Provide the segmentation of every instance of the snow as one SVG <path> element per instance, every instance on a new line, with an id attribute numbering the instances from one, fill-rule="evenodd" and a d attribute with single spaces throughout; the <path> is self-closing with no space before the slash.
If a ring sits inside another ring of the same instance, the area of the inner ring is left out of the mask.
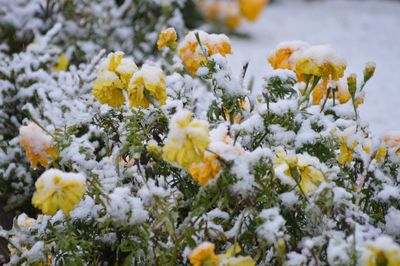
<path id="1" fill-rule="evenodd" d="M 262 79 L 271 68 L 266 60 L 271 51 L 278 43 L 288 40 L 301 40 L 314 45 L 330 43 L 347 61 L 348 65 L 346 74 L 357 73 L 360 78 L 366 63 L 371 61 L 376 62 L 377 67 L 375 75 L 366 86 L 366 101 L 359 109 L 363 120 L 369 121 L 373 133 L 379 135 L 389 130 L 400 130 L 400 108 L 398 108 L 400 89 L 400 76 L 395 74 L 400 68 L 400 36 L 397 25 L 400 25 L 400 4 L 396 1 L 383 0 L 379 1 L 346 1 L 342 0 L 330 1 L 314 1 L 281 0 L 269 5 L 256 23 L 243 25 L 241 30 L 250 34 L 252 39 L 231 38 L 234 56 L 230 56 L 229 60 L 235 65 L 234 70 L 239 73 L 244 62 L 250 61 L 247 77 L 248 81 L 252 75 L 256 78 L 256 84 L 262 84 Z"/>
<path id="2" fill-rule="evenodd" d="M 264 220 L 264 224 L 263 224 L 257 229 L 257 233 L 271 244 L 271 243 L 275 243 L 279 237 L 283 237 L 284 233 L 282 231 L 283 227 L 284 229 L 285 222 L 284 218 L 279 214 L 280 212 L 279 208 L 275 207 L 276 208 L 265 209 L 261 212 L 259 216 Z"/>
<path id="3" fill-rule="evenodd" d="M 40 176 L 36 183 L 36 186 L 43 184 L 43 187 L 44 191 L 49 191 L 55 189 L 59 189 L 60 184 L 73 182 L 76 183 L 83 184 L 87 181 L 84 175 L 80 173 L 69 173 L 63 172 L 57 169 L 48 169 Z"/>
<path id="4" fill-rule="evenodd" d="M 400 236 L 400 211 L 396 209 L 393 207 L 391 207 L 388 212 L 389 213 L 385 216 L 386 228 L 386 232 L 392 235 L 399 236 Z"/>
<path id="5" fill-rule="evenodd" d="M 148 217 L 148 212 L 144 208 L 142 203 L 140 199 L 136 197 L 131 196 L 131 193 L 129 187 L 120 187 L 115 189 L 113 193 L 109 195 L 109 200 L 107 203 L 107 210 L 112 219 L 119 222 L 123 224 L 134 225 L 144 222 Z"/>

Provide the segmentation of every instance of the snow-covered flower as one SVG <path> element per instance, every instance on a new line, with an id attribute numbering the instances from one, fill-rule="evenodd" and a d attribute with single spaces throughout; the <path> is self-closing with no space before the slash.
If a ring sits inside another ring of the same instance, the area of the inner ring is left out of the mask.
<path id="1" fill-rule="evenodd" d="M 124 54 L 123 52 L 116 52 L 114 53 L 110 53 L 107 58 L 101 62 L 97 76 L 97 77 L 93 84 L 93 94 L 96 99 L 102 104 L 107 104 L 112 107 L 119 107 L 124 104 L 125 99 L 123 94 L 123 90 L 127 88 L 129 82 L 132 76 L 138 69 L 132 58 L 123 58 Z"/>
<path id="2" fill-rule="evenodd" d="M 131 107 L 142 107 L 146 108 L 149 107 L 150 103 L 155 104 L 156 102 L 163 106 L 166 102 L 167 95 L 166 92 L 166 83 L 164 74 L 162 70 L 158 67 L 144 64 L 140 70 L 134 73 L 129 84 L 128 89 L 128 95 Z"/>
<path id="3" fill-rule="evenodd" d="M 160 33 L 159 38 L 157 42 L 157 45 L 158 49 L 161 49 L 165 47 L 169 47 L 173 46 L 175 47 L 177 39 L 177 34 L 174 28 L 167 28 Z"/>
<path id="4" fill-rule="evenodd" d="M 240 9 L 243 16 L 250 21 L 255 21 L 258 17 L 265 6 L 267 2 L 267 0 L 239 0 Z"/>
<path id="5" fill-rule="evenodd" d="M 309 44 L 305 42 L 301 41 L 285 41 L 287 42 L 282 42 L 278 44 L 276 48 L 271 52 L 268 58 L 268 60 L 271 65 L 273 69 L 289 69 L 293 70 L 293 68 L 291 64 L 290 63 L 290 57 L 297 51 L 304 49 L 309 46 Z"/>
<path id="6" fill-rule="evenodd" d="M 59 72 L 67 70 L 69 63 L 69 61 L 67 57 L 63 54 L 61 54 L 57 59 L 57 63 L 54 67 L 54 71 L 57 72 Z"/>
<path id="7" fill-rule="evenodd" d="M 49 169 L 44 172 L 35 183 L 36 190 L 33 195 L 32 200 L 32 204 L 39 209 L 45 214 L 53 215 L 60 209 L 67 215 L 81 200 L 86 190 L 86 179 L 81 173 L 68 173 L 55 169 Z"/>
<path id="8" fill-rule="evenodd" d="M 353 156 L 354 149 L 355 149 L 358 144 L 358 142 L 356 141 L 354 136 L 356 132 L 356 128 L 354 127 L 349 127 L 339 134 L 340 152 L 338 159 L 338 162 L 341 164 L 351 163 Z"/>
<path id="9" fill-rule="evenodd" d="M 178 163 L 182 167 L 187 168 L 193 163 L 202 162 L 204 158 L 204 153 L 210 141 L 208 123 L 197 119 L 192 120 L 192 113 L 187 110 L 179 110 L 172 118 L 169 125 L 169 132 L 163 148 L 163 156 L 165 160 Z"/>
<path id="10" fill-rule="evenodd" d="M 381 266 L 379 265 L 395 266 L 400 265 L 400 246 L 396 243 L 388 236 L 381 236 L 376 239 L 365 244 L 365 251 L 362 258 L 362 265 L 367 266 Z"/>
<path id="11" fill-rule="evenodd" d="M 49 135 L 42 129 L 32 121 L 25 126 L 21 126 L 19 132 L 19 139 L 22 147 L 25 149 L 27 157 L 29 158 L 33 167 L 36 168 L 38 163 L 45 167 L 47 166 L 49 158 L 54 158 L 58 157 L 58 153 L 55 147 L 55 143 L 50 135 Z"/>
<path id="12" fill-rule="evenodd" d="M 382 163 L 385 158 L 387 155 L 387 149 L 386 145 L 382 144 L 383 145 L 380 145 L 377 151 L 375 156 L 375 160 L 379 163 Z"/>
<path id="13" fill-rule="evenodd" d="M 226 35 L 222 34 L 209 34 L 203 31 L 194 32 L 192 31 L 187 34 L 182 42 L 178 45 L 178 54 L 181 59 L 183 64 L 191 75 L 195 75 L 196 71 L 202 64 L 206 64 L 208 61 L 202 50 L 196 37 L 196 36 L 197 32 L 202 45 L 207 48 L 209 57 L 213 55 L 218 54 L 225 56 L 232 53 L 231 47 L 231 43 L 229 39 Z"/>
<path id="14" fill-rule="evenodd" d="M 217 266 L 219 265 L 218 261 L 218 257 L 215 253 L 215 246 L 213 243 L 207 242 L 203 242 L 203 243 L 197 246 L 191 253 L 189 257 L 190 263 L 194 266 L 201 266 L 205 265 L 210 266 Z"/>
<path id="15" fill-rule="evenodd" d="M 389 131 L 385 133 L 384 137 L 384 141 L 388 147 L 394 148 L 395 147 L 399 147 L 400 145 L 400 131 L 396 131 L 392 130 L 394 131 Z"/>
<path id="16" fill-rule="evenodd" d="M 345 59 L 339 56 L 334 49 L 327 45 L 318 45 L 312 46 L 303 49 L 290 58 L 290 61 L 294 63 L 294 70 L 298 76 L 310 76 L 319 77 L 325 80 L 337 80 L 343 77 L 347 64 Z"/>
<path id="17" fill-rule="evenodd" d="M 29 227 L 35 224 L 36 220 L 28 216 L 27 214 L 23 213 L 17 217 L 17 225 L 20 227 Z"/>
<path id="18" fill-rule="evenodd" d="M 318 188 L 319 184 L 325 181 L 325 178 L 321 171 L 314 166 L 318 163 L 318 159 L 304 154 L 290 155 L 286 154 L 283 149 L 278 149 L 274 158 L 275 170 L 276 174 L 280 176 L 284 175 L 291 178 L 302 192 L 307 193 L 315 191 Z"/>
<path id="19" fill-rule="evenodd" d="M 203 186 L 204 185 L 208 183 L 208 181 L 213 179 L 217 176 L 221 169 L 221 165 L 216 155 L 211 154 L 207 154 L 202 162 L 198 162 L 192 163 L 189 167 L 189 172 L 192 176 L 194 180 L 195 180 Z"/>

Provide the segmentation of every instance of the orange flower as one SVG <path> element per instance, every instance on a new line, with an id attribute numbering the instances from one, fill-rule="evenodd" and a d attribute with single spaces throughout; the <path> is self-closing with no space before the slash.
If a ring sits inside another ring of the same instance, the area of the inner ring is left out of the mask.
<path id="1" fill-rule="evenodd" d="M 250 21 L 255 21 L 260 14 L 267 2 L 267 0 L 239 0 L 240 9 L 243 16 Z"/>
<path id="2" fill-rule="evenodd" d="M 215 245 L 209 242 L 203 242 L 203 243 L 196 247 L 192 252 L 189 257 L 190 263 L 194 266 L 201 266 L 205 265 L 210 266 L 218 266 L 218 257 L 215 253 Z"/>
<path id="3" fill-rule="evenodd" d="M 232 2 L 204 1 L 196 1 L 199 8 L 204 14 L 208 19 L 222 23 L 224 23 L 227 27 L 232 29 L 236 28 L 240 25 L 241 19 L 240 9 L 237 2 Z"/>
<path id="4" fill-rule="evenodd" d="M 400 131 L 388 131 L 384 136 L 384 140 L 385 144 L 389 146 L 391 148 L 399 147 L 400 145 Z"/>
<path id="5" fill-rule="evenodd" d="M 292 66 L 290 63 L 290 58 L 295 52 L 300 50 L 303 49 L 308 46 L 308 44 L 304 42 L 300 41 L 290 41 L 288 42 L 283 42 L 279 44 L 278 45 L 272 52 L 268 58 L 268 60 L 271 65 L 273 69 L 289 69 L 293 70 Z"/>
<path id="6" fill-rule="evenodd" d="M 26 156 L 31 160 L 32 167 L 36 168 L 38 163 L 44 167 L 46 167 L 48 163 L 49 158 L 58 158 L 58 153 L 55 148 L 55 144 L 52 138 L 42 129 L 34 123 L 30 122 L 27 126 L 21 126 L 19 132 L 19 137 L 21 145 L 26 151 Z"/>
<path id="7" fill-rule="evenodd" d="M 204 64 L 208 62 L 207 58 L 203 53 L 196 37 L 195 32 L 189 32 L 186 36 L 184 40 L 179 44 L 178 49 L 178 54 L 181 59 L 183 64 L 191 75 L 195 75 L 199 67 Z M 216 54 L 220 54 L 223 56 L 225 56 L 232 53 L 231 48 L 231 44 L 229 39 L 226 35 L 222 34 L 209 34 L 199 30 L 198 34 L 200 41 L 208 50 L 208 55 L 211 56 Z"/>
<path id="8" fill-rule="evenodd" d="M 218 174 L 220 172 L 221 166 L 217 156 L 213 155 L 205 156 L 205 157 L 203 162 L 196 163 L 192 163 L 189 168 L 189 173 L 192 175 L 193 179 L 200 183 L 203 186 L 208 183 L 208 181 L 215 178 Z"/>

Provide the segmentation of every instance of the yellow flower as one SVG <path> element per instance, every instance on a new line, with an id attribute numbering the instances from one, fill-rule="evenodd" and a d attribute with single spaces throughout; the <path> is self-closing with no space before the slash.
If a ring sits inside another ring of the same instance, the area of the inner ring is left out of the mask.
<path id="1" fill-rule="evenodd" d="M 317 159 L 307 155 L 297 154 L 299 155 L 287 155 L 283 149 L 278 149 L 275 156 L 274 161 L 275 166 L 274 169 L 276 175 L 281 176 L 281 174 L 291 178 L 293 184 L 293 180 L 299 186 L 296 188 L 306 193 L 313 192 L 318 188 L 319 184 L 325 181 L 325 178 L 320 170 L 317 169 L 314 165 L 319 163 Z M 293 174 L 297 172 L 299 176 Z"/>
<path id="2" fill-rule="evenodd" d="M 168 135 L 163 148 L 163 158 L 168 161 L 177 163 L 182 167 L 187 168 L 192 164 L 202 162 L 204 159 L 204 153 L 210 141 L 208 123 L 204 121 L 196 120 L 192 120 L 192 112 L 185 110 L 180 110 L 172 118 L 170 122 Z"/>
<path id="3" fill-rule="evenodd" d="M 219 262 L 219 266 L 255 266 L 255 261 L 249 256 L 241 256 L 235 257 L 235 255 L 241 252 L 241 249 L 239 245 L 234 245 L 229 248 L 225 254 L 219 255 L 218 256 Z"/>
<path id="4" fill-rule="evenodd" d="M 385 146 L 384 144 L 380 146 L 377 151 L 375 156 L 375 160 L 379 163 L 382 163 L 385 158 L 387 154 L 387 149 L 386 144 Z"/>
<path id="5" fill-rule="evenodd" d="M 207 57 L 204 55 L 202 50 L 196 38 L 195 32 L 189 32 L 185 37 L 185 39 L 179 44 L 178 49 L 178 54 L 183 64 L 187 70 L 191 75 L 195 75 L 198 68 L 202 65 L 207 63 L 208 61 Z M 200 42 L 201 40 L 202 45 L 208 49 L 208 55 L 211 56 L 216 54 L 220 54 L 223 56 L 225 56 L 232 53 L 231 48 L 231 44 L 229 39 L 226 35 L 222 34 L 209 34 L 202 31 L 198 31 Z"/>
<path id="6" fill-rule="evenodd" d="M 160 151 L 160 147 L 156 141 L 154 140 L 150 140 L 147 144 L 146 148 L 148 152 L 155 154 L 159 153 Z"/>
<path id="7" fill-rule="evenodd" d="M 246 18 L 250 21 L 255 21 L 263 9 L 267 2 L 267 0 L 239 0 L 240 8 L 241 12 L 245 18 Z"/>
<path id="8" fill-rule="evenodd" d="M 203 242 L 203 243 L 196 247 L 192 252 L 189 257 L 190 263 L 194 266 L 218 266 L 218 257 L 215 253 L 215 245 L 209 242 Z"/>
<path id="9" fill-rule="evenodd" d="M 175 47 L 177 38 L 177 34 L 174 28 L 168 28 L 161 32 L 161 33 L 157 42 L 157 46 L 159 50 L 165 47 Z"/>
<path id="10" fill-rule="evenodd" d="M 63 54 L 58 57 L 58 61 L 56 65 L 54 67 L 54 71 L 57 72 L 65 71 L 67 68 L 69 64 L 69 61 L 67 57 Z"/>
<path id="11" fill-rule="evenodd" d="M 311 166 L 309 158 L 303 155 L 298 155 L 298 168 L 300 172 L 301 176 L 301 178 L 299 184 L 300 187 L 304 193 L 308 193 L 314 191 L 318 188 L 319 184 L 325 181 L 325 179 L 321 171 L 316 168 L 312 166 Z"/>
<path id="12" fill-rule="evenodd" d="M 19 130 L 19 139 L 22 147 L 25 149 L 26 155 L 30 160 L 33 168 L 36 168 L 38 163 L 44 167 L 46 167 L 48 163 L 49 158 L 57 158 L 59 155 L 55 147 L 55 144 L 51 136 L 50 136 L 43 130 L 39 126 L 34 123 L 30 122 L 25 126 L 21 126 Z"/>
<path id="13" fill-rule="evenodd" d="M 128 95 L 130 102 L 130 106 L 141 107 L 145 108 L 149 107 L 150 103 L 155 104 L 157 100 L 157 102 L 162 105 L 165 105 L 167 96 L 166 91 L 166 83 L 164 74 L 160 68 L 155 66 L 144 64 L 141 69 L 142 70 L 136 72 L 133 76 L 128 87 Z"/>
<path id="14" fill-rule="evenodd" d="M 217 156 L 213 155 L 209 155 L 204 157 L 204 161 L 196 163 L 192 163 L 189 167 L 189 173 L 192 175 L 193 179 L 200 183 L 203 186 L 208 183 L 208 181 L 215 178 L 218 174 L 220 172 L 221 166 Z"/>
<path id="15" fill-rule="evenodd" d="M 124 54 L 125 53 L 120 52 L 110 53 L 107 58 L 100 63 L 99 71 L 96 79 L 93 84 L 93 94 L 96 99 L 102 104 L 107 104 L 112 107 L 119 107 L 124 104 L 125 99 L 123 94 L 123 90 L 126 89 L 133 74 L 137 71 L 137 67 L 133 60 L 129 58 L 123 58 Z"/>
<path id="16" fill-rule="evenodd" d="M 86 190 L 86 179 L 82 174 L 66 173 L 56 169 L 49 169 L 43 173 L 35 183 L 36 190 L 33 195 L 32 200 L 32 204 L 39 209 L 45 214 L 54 215 L 60 208 L 66 216 L 70 211 L 74 209 L 76 205 L 80 202 Z"/>
<path id="17" fill-rule="evenodd" d="M 353 158 L 353 152 L 356 147 L 358 144 L 358 142 L 354 140 L 354 136 L 356 132 L 356 128 L 355 127 L 351 127 L 346 129 L 340 134 L 339 139 L 340 149 L 340 153 L 338 159 L 339 164 L 343 165 L 347 163 L 351 163 Z"/>
<path id="18" fill-rule="evenodd" d="M 334 80 L 336 81 L 342 77 L 346 68 L 346 62 L 344 59 L 337 55 L 335 51 L 329 46 L 323 45 L 317 46 L 312 46 L 305 49 L 301 51 L 291 58 L 294 63 L 294 70 L 298 76 L 303 76 L 307 75 L 311 76 L 320 77 L 324 80 Z"/>
<path id="19" fill-rule="evenodd" d="M 392 239 L 386 236 L 382 236 L 375 240 L 375 241 L 365 244 L 366 249 L 366 253 L 364 256 L 362 263 L 363 266 L 378 266 L 382 265 L 389 266 L 396 266 L 400 265 L 400 249 L 399 245 L 395 243 Z"/>
<path id="20" fill-rule="evenodd" d="M 273 50 L 268 58 L 268 60 L 271 65 L 273 69 L 289 69 L 293 70 L 292 65 L 291 63 L 290 65 L 290 58 L 294 53 L 307 47 L 308 47 L 308 44 L 304 42 L 300 41 L 291 41 L 287 42 L 283 42 L 281 43 Z"/>
<path id="21" fill-rule="evenodd" d="M 123 85 L 121 81 L 117 75 L 113 72 L 106 70 L 100 72 L 97 77 L 98 78 L 94 81 L 93 88 L 93 94 L 96 99 L 102 104 L 107 104 L 112 107 L 119 107 L 123 105 L 125 100 L 124 96 L 122 91 Z"/>

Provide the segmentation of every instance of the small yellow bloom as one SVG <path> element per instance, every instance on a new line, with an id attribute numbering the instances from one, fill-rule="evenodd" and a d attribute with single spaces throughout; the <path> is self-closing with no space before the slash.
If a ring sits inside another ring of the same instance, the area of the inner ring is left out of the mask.
<path id="1" fill-rule="evenodd" d="M 127 89 L 129 82 L 132 76 L 138 69 L 134 61 L 130 58 L 123 58 L 124 53 L 120 52 L 116 52 L 114 53 L 110 53 L 107 58 L 103 60 L 100 64 L 99 71 L 96 79 L 93 84 L 93 94 L 96 99 L 102 104 L 107 104 L 112 107 L 119 107 L 124 104 L 125 99 L 122 91 Z"/>
<path id="2" fill-rule="evenodd" d="M 177 38 L 177 34 L 174 28 L 168 28 L 161 32 L 161 33 L 157 42 L 157 46 L 159 50 L 165 47 L 175 47 L 176 45 Z"/>
<path id="3" fill-rule="evenodd" d="M 308 193 L 314 191 L 318 188 L 319 184 L 325 181 L 325 178 L 320 170 L 312 166 L 311 167 L 310 161 L 307 156 L 302 155 L 298 155 L 298 168 L 300 172 L 301 178 L 299 184 L 303 192 L 307 194 Z"/>
<path id="4" fill-rule="evenodd" d="M 35 225 L 36 220 L 32 218 L 31 218 L 24 213 L 21 213 L 17 218 L 17 224 L 19 227 L 26 228 L 31 227 L 34 223 Z"/>
<path id="5" fill-rule="evenodd" d="M 296 52 L 305 48 L 309 46 L 307 43 L 300 41 L 290 41 L 288 42 L 283 42 L 281 43 L 273 50 L 268 58 L 268 60 L 271 65 L 273 69 L 289 69 L 293 70 L 292 64 L 290 63 L 290 59 L 292 55 Z"/>
<path id="6" fill-rule="evenodd" d="M 188 168 L 191 164 L 203 162 L 204 158 L 204 153 L 210 141 L 208 123 L 204 121 L 196 120 L 192 120 L 192 112 L 185 110 L 180 110 L 172 118 L 170 122 L 168 135 L 163 148 L 163 158 L 168 161 L 178 163 L 181 167 Z"/>
<path id="7" fill-rule="evenodd" d="M 302 191 L 307 194 L 307 193 L 315 191 L 318 188 L 319 184 L 325 181 L 325 177 L 323 176 L 322 172 L 315 167 L 314 164 L 318 163 L 317 159 L 310 156 L 300 154 L 296 155 L 287 155 L 283 149 L 278 149 L 275 156 L 274 161 L 275 166 L 274 168 L 277 174 L 282 168 L 284 175 L 289 177 L 298 184 L 298 189 Z M 298 171 L 300 177 L 293 176 L 292 171 Z M 285 166 L 283 168 L 281 166 Z"/>
<path id="8" fill-rule="evenodd" d="M 218 255 L 219 262 L 219 266 L 255 266 L 255 261 L 249 256 L 239 256 L 235 257 L 236 255 L 237 254 L 241 252 L 241 248 L 237 245 L 234 245 L 229 248 L 228 249 L 226 253 L 221 255 Z"/>
<path id="9" fill-rule="evenodd" d="M 130 103 L 130 106 L 141 107 L 145 108 L 149 107 L 150 103 L 155 104 L 156 100 L 160 105 L 165 105 L 167 96 L 166 91 L 166 83 L 164 74 L 160 68 L 155 66 L 144 64 L 141 69 L 142 70 L 136 72 L 133 76 L 128 87 L 128 91 Z"/>
<path id="10" fill-rule="evenodd" d="M 178 49 L 178 54 L 181 59 L 183 64 L 187 70 L 191 75 L 195 75 L 198 68 L 202 65 L 207 63 L 208 61 L 207 57 L 203 53 L 203 52 L 196 38 L 195 32 L 189 32 L 185 37 L 185 39 L 179 44 Z M 198 31 L 200 41 L 202 45 L 208 49 L 208 55 L 211 56 L 216 54 L 220 54 L 223 56 L 225 56 L 232 53 L 231 48 L 231 44 L 229 39 L 226 35 L 222 34 L 209 34 L 203 31 Z"/>
<path id="11" fill-rule="evenodd" d="M 356 128 L 355 127 L 351 127 L 346 129 L 339 135 L 340 153 L 338 159 L 339 164 L 343 165 L 347 163 L 351 163 L 353 158 L 353 152 L 356 147 L 357 147 L 358 143 L 359 142 L 355 141 L 354 136 L 356 132 Z"/>
<path id="12" fill-rule="evenodd" d="M 67 68 L 69 64 L 69 61 L 67 57 L 63 54 L 58 57 L 58 61 L 56 65 L 54 67 L 54 71 L 57 72 L 65 71 Z"/>
<path id="13" fill-rule="evenodd" d="M 215 253 L 215 245 L 209 242 L 203 242 L 203 243 L 196 247 L 192 252 L 189 257 L 190 263 L 194 266 L 217 266 L 219 265 L 218 261 L 218 257 Z"/>
<path id="14" fill-rule="evenodd" d="M 378 266 L 382 265 L 389 266 L 396 266 L 400 265 L 400 249 L 399 245 L 394 242 L 393 240 L 386 236 L 382 236 L 374 241 L 366 244 L 366 252 L 362 261 L 362 266 Z"/>
<path id="15" fill-rule="evenodd" d="M 379 163 L 382 163 L 385 158 L 387 155 L 387 149 L 386 144 L 385 146 L 384 144 L 380 146 L 377 151 L 375 156 L 375 160 Z"/>
<path id="16" fill-rule="evenodd" d="M 147 151 L 151 153 L 156 154 L 160 152 L 160 147 L 156 141 L 154 140 L 150 140 L 147 145 L 146 147 Z"/>
<path id="17" fill-rule="evenodd" d="M 218 174 L 220 172 L 221 166 L 217 156 L 213 155 L 209 155 L 204 157 L 204 161 L 196 163 L 192 163 L 189 168 L 189 173 L 192 175 L 193 179 L 200 183 L 203 186 L 208 183 L 208 181 L 215 178 Z"/>
<path id="18" fill-rule="evenodd" d="M 19 139 L 22 147 L 25 149 L 26 155 L 30 160 L 33 168 L 36 168 L 38 163 L 44 167 L 46 167 L 48 163 L 49 158 L 57 158 L 59 155 L 55 147 L 55 144 L 51 136 L 50 136 L 43 130 L 39 126 L 34 123 L 30 122 L 25 126 L 21 126 L 19 132 Z"/>
<path id="19" fill-rule="evenodd" d="M 324 80 L 332 80 L 336 81 L 342 77 L 346 68 L 346 61 L 342 58 L 336 54 L 334 50 L 328 46 L 324 45 L 320 45 L 318 46 L 311 46 L 303 50 L 297 54 L 291 59 L 295 62 L 294 65 L 294 70 L 298 76 L 303 76 L 308 75 L 322 78 Z"/>
<path id="20" fill-rule="evenodd" d="M 243 16 L 250 21 L 255 21 L 260 14 L 267 2 L 267 0 L 239 0 L 240 9 Z"/>
<path id="21" fill-rule="evenodd" d="M 32 204 L 39 209 L 45 214 L 54 215 L 60 208 L 66 216 L 70 211 L 74 209 L 76 205 L 80 202 L 86 190 L 86 179 L 82 174 L 66 173 L 56 169 L 49 169 L 43 173 L 35 183 L 36 190 L 33 195 L 32 200 Z"/>

